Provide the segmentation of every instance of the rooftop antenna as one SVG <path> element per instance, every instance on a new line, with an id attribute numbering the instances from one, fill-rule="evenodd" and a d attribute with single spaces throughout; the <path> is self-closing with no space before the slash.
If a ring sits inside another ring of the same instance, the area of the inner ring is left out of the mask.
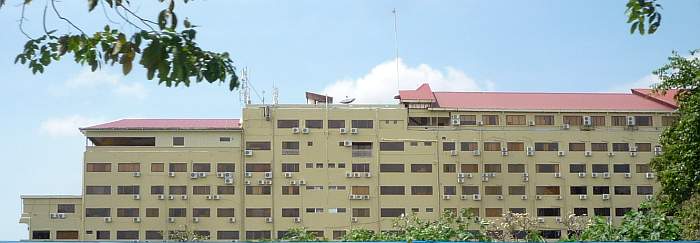
<path id="1" fill-rule="evenodd" d="M 244 107 L 251 103 L 250 91 L 250 87 L 248 77 L 248 69 L 246 66 L 241 72 L 241 77 L 239 93 L 240 101 L 241 103 Z"/>
<path id="2" fill-rule="evenodd" d="M 397 90 L 401 89 L 400 88 L 399 69 L 399 56 L 398 37 L 398 33 L 397 22 L 398 14 L 395 8 L 392 11 L 392 12 L 394 16 L 394 23 L 395 51 L 396 72 L 396 74 Z"/>
<path id="3" fill-rule="evenodd" d="M 273 82 L 272 97 L 272 101 L 273 105 L 277 105 L 279 102 L 279 90 L 275 85 L 274 80 Z"/>

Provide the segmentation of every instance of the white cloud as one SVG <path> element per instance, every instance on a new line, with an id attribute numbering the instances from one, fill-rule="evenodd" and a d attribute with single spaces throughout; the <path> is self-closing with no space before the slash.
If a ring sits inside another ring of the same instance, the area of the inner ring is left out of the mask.
<path id="1" fill-rule="evenodd" d="M 101 123 L 105 121 L 104 119 L 94 118 L 90 118 L 79 115 L 74 115 L 70 116 L 53 118 L 49 118 L 44 121 L 40 124 L 40 131 L 43 133 L 53 137 L 59 137 L 76 136 L 80 135 L 79 128 L 94 125 Z"/>
<path id="2" fill-rule="evenodd" d="M 390 103 L 396 103 L 393 97 L 398 94 L 396 78 L 396 61 L 392 60 L 380 64 L 374 67 L 366 74 L 361 77 L 355 79 L 349 78 L 339 80 L 332 84 L 325 87 L 324 93 L 334 97 L 339 101 L 347 96 L 356 98 L 357 103 L 373 104 Z M 415 89 L 423 83 L 429 83 L 434 91 L 468 91 L 491 90 L 494 88 L 494 83 L 487 81 L 481 81 L 479 82 L 468 76 L 462 71 L 448 66 L 442 70 L 434 68 L 426 64 L 421 64 L 414 67 L 409 67 L 399 59 L 399 67 L 400 89 L 405 90 L 411 90 Z"/>
<path id="3" fill-rule="evenodd" d="M 113 94 L 124 97 L 142 99 L 146 98 L 147 92 L 144 86 L 140 83 L 130 83 L 124 82 L 121 78 L 122 76 L 118 74 L 113 74 L 103 70 L 98 70 L 94 72 L 87 69 L 84 69 L 73 78 L 66 81 L 65 83 L 65 87 L 72 90 L 79 89 L 88 89 L 92 90 L 107 89 Z"/>
<path id="4" fill-rule="evenodd" d="M 613 85 L 613 86 L 609 88 L 608 92 L 616 92 L 629 93 L 631 89 L 636 88 L 651 88 L 651 86 L 660 82 L 658 76 L 651 74 L 649 74 L 637 80 L 630 82 Z"/>

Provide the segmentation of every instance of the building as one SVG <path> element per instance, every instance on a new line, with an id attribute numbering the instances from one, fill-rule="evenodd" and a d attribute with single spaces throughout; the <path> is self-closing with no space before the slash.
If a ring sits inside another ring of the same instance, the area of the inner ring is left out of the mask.
<path id="1" fill-rule="evenodd" d="M 319 103 L 292 105 L 249 105 L 243 109 L 243 121 L 232 119 L 210 120 L 126 119 L 81 129 L 88 141 L 84 157 L 83 196 L 23 196 L 23 212 L 20 222 L 28 224 L 30 240 L 161 240 L 169 231 L 191 230 L 215 240 L 254 240 L 279 238 L 290 228 L 303 226 L 329 239 L 336 239 L 352 228 L 392 231 L 392 219 L 411 212 L 426 218 L 436 218 L 442 211 L 466 209 L 483 218 L 499 217 L 506 211 L 525 212 L 538 217 L 545 238 L 559 238 L 566 232 L 557 221 L 571 213 L 604 216 L 617 223 L 625 212 L 635 209 L 659 188 L 647 163 L 662 152 L 657 140 L 663 128 L 676 120 L 674 99 L 639 89 L 626 93 L 549 93 L 433 92 L 426 83 L 415 90 L 402 90 L 396 97 L 400 104 L 384 105 L 363 105 Z"/>

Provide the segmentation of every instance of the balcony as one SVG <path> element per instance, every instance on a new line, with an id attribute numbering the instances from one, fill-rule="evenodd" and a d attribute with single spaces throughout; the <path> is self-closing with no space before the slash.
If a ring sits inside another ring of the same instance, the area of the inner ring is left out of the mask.
<path id="1" fill-rule="evenodd" d="M 282 149 L 282 155 L 299 155 L 299 149 Z"/>
<path id="2" fill-rule="evenodd" d="M 353 149 L 352 152 L 352 157 L 372 157 L 372 150 L 370 149 Z"/>

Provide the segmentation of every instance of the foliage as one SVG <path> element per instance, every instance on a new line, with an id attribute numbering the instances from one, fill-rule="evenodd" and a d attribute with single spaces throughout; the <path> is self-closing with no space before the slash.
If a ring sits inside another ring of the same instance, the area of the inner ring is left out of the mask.
<path id="1" fill-rule="evenodd" d="M 168 237 L 169 241 L 184 242 L 194 242 L 205 241 L 209 240 L 209 236 L 199 234 L 191 230 L 189 230 L 185 225 L 185 230 L 177 231 L 173 231 L 169 232 Z"/>
<path id="2" fill-rule="evenodd" d="M 607 219 L 602 217 L 595 217 L 590 220 L 587 228 L 581 233 L 580 238 L 581 241 L 620 241 L 621 239 L 617 229 L 611 224 L 607 222 Z"/>
<path id="3" fill-rule="evenodd" d="M 126 33 L 107 25 L 101 30 L 89 35 L 68 19 L 62 16 L 56 6 L 56 0 L 48 0 L 57 17 L 71 25 L 80 34 L 57 34 L 55 30 L 48 30 L 46 26 L 46 8 L 44 12 L 44 32 L 41 37 L 32 38 L 23 31 L 24 8 L 33 1 L 24 0 L 22 4 L 22 17 L 20 21 L 20 29 L 29 39 L 24 46 L 24 50 L 15 58 L 15 63 L 26 65 L 35 73 L 43 73 L 46 67 L 68 54 L 72 54 L 74 62 L 83 65 L 88 65 L 93 72 L 104 65 L 121 64 L 123 75 L 129 74 L 136 60 L 146 71 L 146 77 L 150 80 L 156 77 L 168 87 L 182 85 L 189 86 L 193 78 L 197 82 L 206 81 L 210 83 L 228 81 L 230 90 L 235 89 L 239 84 L 233 62 L 226 52 L 219 53 L 201 49 L 195 41 L 196 33 L 195 26 L 187 19 L 182 20 L 183 30 L 177 31 L 179 21 L 174 11 L 176 0 L 169 0 L 167 7 L 158 13 L 157 22 L 143 18 L 130 11 L 130 0 L 88 0 L 88 11 L 93 11 L 98 4 L 110 8 L 126 22 L 141 30 L 134 33 Z M 134 23 L 123 15 L 132 14 L 138 21 Z M 184 4 L 190 0 L 183 0 Z"/>
<path id="4" fill-rule="evenodd" d="M 315 233 L 307 231 L 307 229 L 302 227 L 298 227 L 293 228 L 290 228 L 286 233 L 280 240 L 291 241 L 300 241 L 302 242 L 317 241 L 319 240 L 318 236 Z"/>
<path id="5" fill-rule="evenodd" d="M 567 240 L 580 241 L 582 237 L 581 236 L 583 232 L 588 226 L 591 221 L 590 217 L 586 215 L 578 216 L 574 214 L 571 214 L 567 217 L 562 219 L 560 223 L 565 227 L 568 233 Z"/>
<path id="6" fill-rule="evenodd" d="M 589 221 L 588 226 L 582 232 L 577 240 L 584 241 L 671 241 L 680 239 L 680 233 L 681 231 L 679 223 L 674 219 L 669 217 L 663 212 L 650 208 L 643 203 L 642 210 L 627 212 L 623 218 L 620 226 L 615 226 L 610 223 L 604 217 L 596 217 Z"/>
<path id="7" fill-rule="evenodd" d="M 658 10 L 662 8 L 660 4 L 656 3 L 656 0 L 628 0 L 626 13 L 628 17 L 627 23 L 631 23 L 630 28 L 630 34 L 637 32 L 641 35 L 655 33 L 658 29 L 661 23 L 661 15 Z"/>
<path id="8" fill-rule="evenodd" d="M 450 211 L 445 211 L 437 220 L 425 220 L 418 217 L 414 214 L 409 215 L 405 215 L 395 220 L 393 226 L 403 234 L 397 235 L 403 240 L 440 241 L 449 241 L 453 240 L 466 241 L 476 240 L 485 241 L 489 240 L 483 232 L 484 226 L 481 231 L 472 231 L 468 229 L 471 222 L 476 222 L 475 218 L 465 209 L 458 213 Z"/>
<path id="9" fill-rule="evenodd" d="M 397 241 L 402 240 L 399 234 L 400 233 L 382 232 L 376 233 L 371 230 L 360 228 L 350 229 L 342 238 L 342 241 L 358 242 L 381 241 Z"/>
<path id="10" fill-rule="evenodd" d="M 488 222 L 488 230 L 495 239 L 506 242 L 517 241 L 519 234 L 524 234 L 525 240 L 528 242 L 544 242 L 544 238 L 540 234 L 537 227 L 538 223 L 536 218 L 529 217 L 527 213 L 516 213 L 508 212 L 503 214 L 501 218 L 497 220 Z"/>
<path id="11" fill-rule="evenodd" d="M 682 238 L 688 240 L 700 240 L 700 194 L 695 193 L 690 199 L 685 201 L 681 204 L 680 209 L 676 212 L 675 217 L 680 221 L 682 233 Z"/>

